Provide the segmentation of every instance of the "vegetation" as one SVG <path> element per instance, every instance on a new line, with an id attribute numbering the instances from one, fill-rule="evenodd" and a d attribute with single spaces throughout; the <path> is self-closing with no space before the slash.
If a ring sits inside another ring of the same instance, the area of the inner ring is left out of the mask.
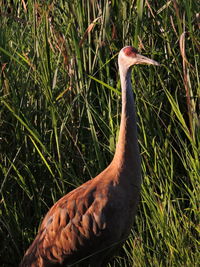
<path id="1" fill-rule="evenodd" d="M 1 266 L 17 266 L 26 249 L 34 238 L 43 217 L 52 204 L 65 194 L 102 171 L 112 159 L 119 129 L 121 105 L 119 76 L 116 57 L 119 50 L 125 45 L 134 45 L 143 54 L 155 59 L 163 65 L 158 68 L 151 66 L 136 66 L 133 71 L 133 84 L 138 116 L 139 139 L 142 161 L 143 182 L 140 206 L 132 233 L 120 253 L 108 266 L 189 266 L 198 266 L 200 259 L 198 252 L 199 216 L 197 208 L 200 194 L 199 186 L 200 168 L 200 123 L 198 115 L 200 104 L 200 88 L 199 71 L 200 39 L 198 34 L 200 28 L 199 1 L 186 0 L 156 1 L 129 0 L 115 1 L 54 1 L 21 0 L 6 1 L 0 0 L 0 56 L 1 70 L 0 93 L 0 246 L 0 258 Z"/>

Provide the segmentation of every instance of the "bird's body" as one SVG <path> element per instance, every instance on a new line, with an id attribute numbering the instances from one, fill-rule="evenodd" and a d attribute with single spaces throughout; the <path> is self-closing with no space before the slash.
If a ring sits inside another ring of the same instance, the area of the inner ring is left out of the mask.
<path id="1" fill-rule="evenodd" d="M 98 266 L 107 253 L 109 255 L 116 245 L 120 245 L 128 237 L 133 220 L 133 216 L 135 212 L 133 205 L 130 200 L 131 194 L 139 197 L 139 187 L 131 187 L 128 193 L 125 184 L 123 188 L 120 182 L 111 181 L 111 177 L 115 176 L 117 179 L 118 173 L 113 170 L 112 163 L 108 168 L 95 178 L 87 182 L 63 197 L 49 210 L 42 223 L 38 234 L 35 240 L 27 252 L 24 261 L 27 257 L 28 261 L 32 258 L 33 265 L 26 264 L 21 266 L 51 266 L 49 262 L 55 262 L 54 266 L 60 266 L 57 262 L 61 264 L 71 264 L 88 257 L 86 260 L 88 264 L 95 259 L 95 264 L 92 266 Z M 106 181 L 103 177 L 107 177 Z"/>
<path id="2" fill-rule="evenodd" d="M 40 227 L 38 234 L 32 244 L 27 251 L 21 263 L 21 267 L 35 267 L 66 266 L 79 263 L 82 267 L 85 261 L 88 266 L 105 266 L 105 263 L 114 249 L 118 246 L 121 246 L 129 234 L 134 218 L 138 204 L 141 184 L 140 165 L 140 158 L 137 137 L 136 117 L 135 112 L 133 95 L 131 85 L 131 66 L 135 64 L 140 64 L 144 63 L 158 65 L 158 63 L 143 56 L 139 55 L 135 49 L 131 47 L 124 47 L 119 54 L 119 65 L 122 90 L 122 112 L 119 136 L 115 154 L 111 164 L 100 174 L 69 193 L 56 202 L 46 215 Z"/>

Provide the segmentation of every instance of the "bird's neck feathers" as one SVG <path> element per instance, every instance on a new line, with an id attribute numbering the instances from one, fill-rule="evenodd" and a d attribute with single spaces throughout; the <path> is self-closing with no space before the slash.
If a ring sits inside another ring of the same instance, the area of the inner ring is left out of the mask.
<path id="1" fill-rule="evenodd" d="M 138 144 L 137 129 L 137 124 L 134 100 L 131 83 L 131 69 L 126 67 L 122 68 L 119 63 L 120 77 L 122 93 L 122 108 L 120 128 L 118 140 L 114 157 L 114 163 L 119 166 L 119 171 L 126 173 L 132 177 L 133 173 L 133 179 L 135 179 L 134 183 L 139 184 L 140 182 L 140 156 Z"/>

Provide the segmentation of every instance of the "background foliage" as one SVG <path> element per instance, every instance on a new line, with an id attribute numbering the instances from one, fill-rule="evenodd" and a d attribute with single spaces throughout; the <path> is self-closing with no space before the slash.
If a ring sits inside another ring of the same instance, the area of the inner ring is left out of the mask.
<path id="1" fill-rule="evenodd" d="M 51 205 L 63 195 L 99 173 L 111 160 L 114 152 L 119 128 L 121 103 L 119 78 L 116 55 L 124 45 L 134 45 L 143 54 L 153 58 L 163 65 L 159 68 L 148 66 L 136 66 L 133 71 L 133 84 L 138 116 L 139 140 L 142 159 L 143 185 L 140 205 L 133 231 L 119 255 L 107 266 L 197 266 L 200 259 L 198 252 L 199 215 L 197 210 L 200 192 L 199 187 L 200 166 L 199 159 L 200 128 L 199 113 L 200 82 L 199 77 L 200 28 L 199 1 L 186 0 L 158 1 L 143 0 L 101 1 L 62 1 L 0 0 L 0 63 L 1 69 L 0 92 L 0 244 L 0 261 L 3 266 L 17 266 L 23 254 L 35 236 L 40 222 Z"/>

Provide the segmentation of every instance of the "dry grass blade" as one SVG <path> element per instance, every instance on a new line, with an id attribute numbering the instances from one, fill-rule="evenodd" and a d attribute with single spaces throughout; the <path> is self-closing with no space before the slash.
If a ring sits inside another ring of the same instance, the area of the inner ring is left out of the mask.
<path id="1" fill-rule="evenodd" d="M 25 1 L 23 0 L 22 1 L 23 7 L 25 12 L 27 13 L 27 5 Z"/>
<path id="2" fill-rule="evenodd" d="M 189 86 L 188 79 L 188 70 L 187 65 L 189 65 L 189 63 L 186 57 L 185 44 L 185 38 L 186 32 L 183 32 L 180 37 L 179 43 L 180 47 L 180 50 L 182 58 L 183 72 L 184 85 L 186 94 L 187 106 L 188 110 L 188 114 L 190 125 L 190 132 L 192 139 L 193 137 L 193 123 L 192 112 L 191 99 Z"/>
<path id="3" fill-rule="evenodd" d="M 84 33 L 82 38 L 79 43 L 80 48 L 83 44 L 88 35 L 92 30 L 94 27 L 96 23 L 101 17 L 101 16 L 97 18 L 93 20 L 93 21 L 88 27 Z"/>
<path id="4" fill-rule="evenodd" d="M 185 71 L 186 67 L 186 64 L 190 64 L 189 63 L 186 57 L 185 44 L 185 35 L 188 33 L 184 32 L 183 32 L 180 37 L 179 42 L 181 55 L 183 60 L 183 67 Z"/>
<path id="5" fill-rule="evenodd" d="M 150 4 L 149 4 L 148 0 L 146 0 L 146 3 L 149 10 L 153 18 L 155 18 L 155 16 Z"/>

